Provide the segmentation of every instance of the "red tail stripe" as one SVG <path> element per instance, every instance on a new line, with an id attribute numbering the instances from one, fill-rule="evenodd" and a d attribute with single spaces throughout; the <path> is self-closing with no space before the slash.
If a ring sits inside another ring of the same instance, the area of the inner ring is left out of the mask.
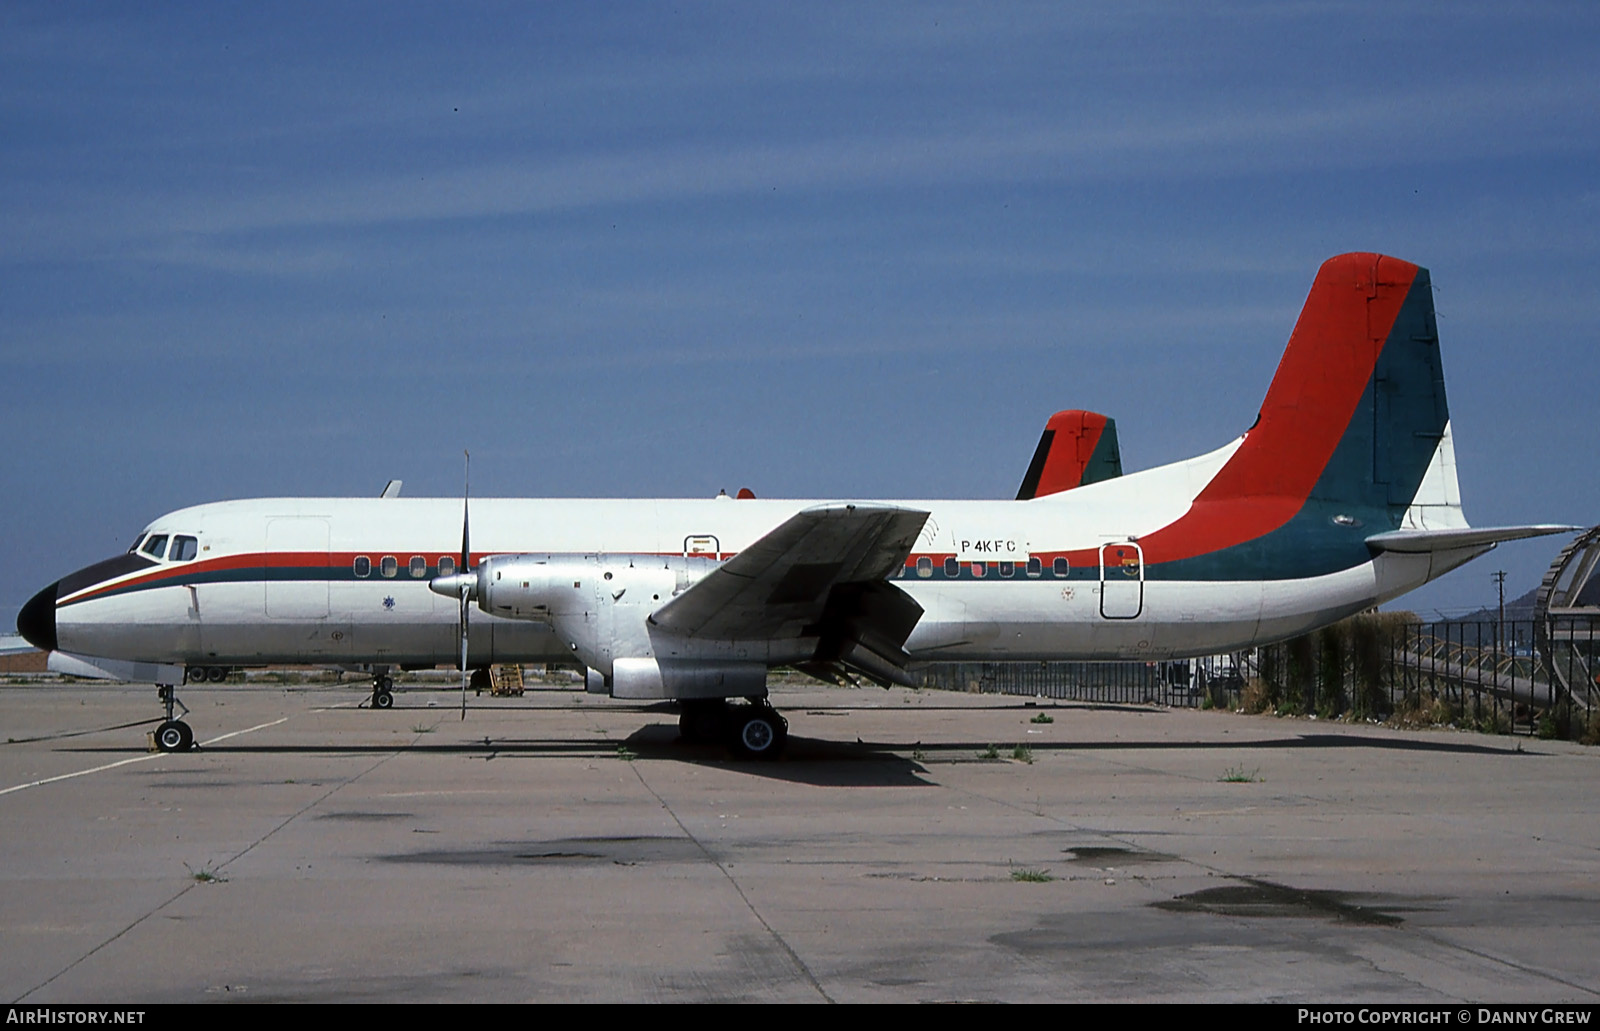
<path id="1" fill-rule="evenodd" d="M 1346 431 L 1419 268 L 1400 259 L 1359 252 L 1331 258 L 1320 269 L 1263 404 L 1260 417 L 1239 448 L 1179 520 L 1141 539 L 1147 562 L 1171 561 L 1215 551 L 1263 536 L 1288 522 L 1302 507 Z"/>

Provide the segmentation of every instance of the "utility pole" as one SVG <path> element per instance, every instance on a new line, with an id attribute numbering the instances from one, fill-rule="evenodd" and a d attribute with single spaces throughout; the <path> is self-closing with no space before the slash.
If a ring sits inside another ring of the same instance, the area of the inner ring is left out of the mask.
<path id="1" fill-rule="evenodd" d="M 1491 574 L 1498 587 L 1498 618 L 1496 626 L 1496 656 L 1500 652 L 1503 633 L 1504 613 L 1504 585 L 1506 573 L 1503 569 Z"/>

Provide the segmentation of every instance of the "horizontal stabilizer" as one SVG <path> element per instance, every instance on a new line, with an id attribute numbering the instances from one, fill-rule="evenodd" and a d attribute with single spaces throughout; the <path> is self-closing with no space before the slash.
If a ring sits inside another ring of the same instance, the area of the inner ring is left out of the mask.
<path id="1" fill-rule="evenodd" d="M 1397 530 L 1366 537 L 1367 544 L 1381 551 L 1404 553 L 1429 553 L 1468 548 L 1491 546 L 1501 542 L 1582 530 L 1582 527 L 1551 524 L 1520 526 L 1475 528 L 1471 527 L 1425 530 Z"/>

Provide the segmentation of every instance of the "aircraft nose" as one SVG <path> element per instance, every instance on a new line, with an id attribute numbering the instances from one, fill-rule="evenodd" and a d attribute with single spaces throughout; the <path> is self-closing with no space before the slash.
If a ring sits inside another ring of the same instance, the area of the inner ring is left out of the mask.
<path id="1" fill-rule="evenodd" d="M 57 650 L 56 602 L 60 580 L 39 592 L 24 605 L 17 617 L 17 629 L 26 641 L 45 651 Z"/>

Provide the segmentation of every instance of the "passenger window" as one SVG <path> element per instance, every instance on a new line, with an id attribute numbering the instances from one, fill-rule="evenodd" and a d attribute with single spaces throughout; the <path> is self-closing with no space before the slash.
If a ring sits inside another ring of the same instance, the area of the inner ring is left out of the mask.
<path id="1" fill-rule="evenodd" d="M 412 578 L 424 578 L 427 573 L 427 560 L 422 556 L 414 556 L 410 559 L 409 566 L 409 573 Z"/>
<path id="2" fill-rule="evenodd" d="M 380 574 L 385 578 L 394 578 L 397 574 L 398 564 L 397 559 L 393 556 L 384 556 L 380 561 Z"/>
<path id="3" fill-rule="evenodd" d="M 1027 563 L 1026 571 L 1026 575 L 1031 578 L 1037 578 L 1041 576 L 1042 570 L 1042 565 L 1041 560 L 1037 557 L 1030 557 Z"/>
<path id="4" fill-rule="evenodd" d="M 174 561 L 190 561 L 196 558 L 198 552 L 197 537 L 181 535 L 174 538 L 168 558 Z"/>
<path id="5" fill-rule="evenodd" d="M 1012 577 L 1014 574 L 1015 563 L 1011 561 L 1003 561 L 999 563 L 999 575 L 1002 577 Z"/>
<path id="6" fill-rule="evenodd" d="M 944 559 L 944 573 L 947 578 L 955 578 L 959 577 L 960 571 L 960 562 L 953 556 Z"/>
<path id="7" fill-rule="evenodd" d="M 441 556 L 438 561 L 438 571 L 440 576 L 446 576 L 453 575 L 455 571 L 455 559 L 449 556 Z"/>
<path id="8" fill-rule="evenodd" d="M 972 575 L 976 578 L 982 578 L 986 576 L 987 568 L 987 563 L 980 561 L 975 561 L 971 563 Z"/>
<path id="9" fill-rule="evenodd" d="M 161 559 L 165 552 L 168 539 L 168 535 L 157 535 L 149 538 L 141 550 L 152 558 Z"/>
<path id="10" fill-rule="evenodd" d="M 359 578 L 365 578 L 369 576 L 371 571 L 371 562 L 369 557 L 365 556 L 358 556 L 354 559 L 353 566 L 353 571 L 355 576 Z"/>
<path id="11" fill-rule="evenodd" d="M 1060 577 L 1067 577 L 1070 571 L 1070 566 L 1068 560 L 1063 556 L 1058 556 L 1053 560 L 1052 567 L 1053 576 Z"/>
<path id="12" fill-rule="evenodd" d="M 916 565 L 917 572 L 917 576 L 921 578 L 929 578 L 932 574 L 932 562 L 930 557 L 926 556 L 918 557 Z"/>

